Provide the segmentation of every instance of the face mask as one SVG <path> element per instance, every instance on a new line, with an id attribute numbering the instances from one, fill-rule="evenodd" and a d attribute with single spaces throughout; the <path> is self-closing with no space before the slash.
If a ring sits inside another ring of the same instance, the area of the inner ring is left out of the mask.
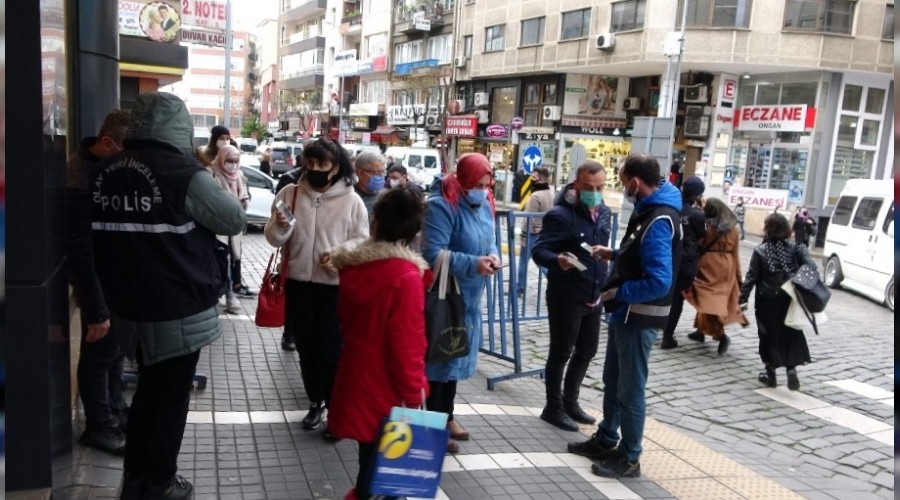
<path id="1" fill-rule="evenodd" d="M 311 186 L 315 189 L 320 189 L 328 185 L 330 178 L 330 171 L 306 170 L 306 176 L 307 180 Z"/>
<path id="2" fill-rule="evenodd" d="M 228 172 L 232 173 L 236 171 L 239 167 L 239 163 L 237 162 L 224 162 L 224 169 Z"/>
<path id="3" fill-rule="evenodd" d="M 389 184 L 391 188 L 395 188 L 401 186 L 401 182 L 403 182 L 399 179 L 389 179 Z"/>
<path id="4" fill-rule="evenodd" d="M 222 139 L 216 142 L 216 146 L 220 149 L 229 144 L 228 143 L 226 140 Z"/>
<path id="5" fill-rule="evenodd" d="M 370 177 L 368 182 L 367 187 L 370 192 L 374 192 L 383 190 L 385 186 L 385 178 L 379 174 L 374 176 Z"/>
<path id="6" fill-rule="evenodd" d="M 479 205 L 485 202 L 487 198 L 488 193 L 486 189 L 472 189 L 466 192 L 465 197 L 468 202 L 473 205 Z"/>
<path id="7" fill-rule="evenodd" d="M 637 194 L 636 190 L 632 193 L 628 193 L 628 187 L 627 185 L 623 188 L 624 198 L 624 199 L 630 203 L 635 204 L 637 201 Z"/>
<path id="8" fill-rule="evenodd" d="M 579 199 L 587 208 L 592 209 L 600 204 L 602 200 L 602 192 L 586 191 L 582 192 L 579 192 Z"/>

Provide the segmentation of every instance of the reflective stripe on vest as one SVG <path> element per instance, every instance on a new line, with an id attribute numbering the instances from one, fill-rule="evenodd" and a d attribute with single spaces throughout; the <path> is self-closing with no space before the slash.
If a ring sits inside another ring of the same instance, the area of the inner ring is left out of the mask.
<path id="1" fill-rule="evenodd" d="M 166 224 L 119 223 L 113 222 L 92 222 L 92 229 L 102 231 L 124 232 L 135 233 L 135 232 L 156 234 L 161 233 L 165 233 L 186 234 L 196 227 L 195 221 L 190 221 L 182 225 L 177 226 Z"/>
<path id="2" fill-rule="evenodd" d="M 631 313 L 631 312 L 647 316 L 668 317 L 670 309 L 670 306 L 662 306 L 643 304 L 630 304 L 628 312 Z"/>

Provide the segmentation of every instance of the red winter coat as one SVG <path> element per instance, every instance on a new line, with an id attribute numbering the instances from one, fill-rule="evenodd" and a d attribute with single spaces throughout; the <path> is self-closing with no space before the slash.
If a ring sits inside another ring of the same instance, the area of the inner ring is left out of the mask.
<path id="1" fill-rule="evenodd" d="M 392 406 L 418 407 L 422 402 L 423 392 L 428 390 L 424 361 L 427 345 L 425 334 L 423 274 L 428 267 L 422 257 L 405 247 L 389 243 L 368 240 L 352 250 L 335 250 L 330 257 L 339 272 L 339 289 L 338 310 L 343 344 L 332 394 L 329 400 L 328 428 L 336 437 L 353 439 L 365 443 L 374 443 L 378 437 L 381 420 L 388 417 Z"/>

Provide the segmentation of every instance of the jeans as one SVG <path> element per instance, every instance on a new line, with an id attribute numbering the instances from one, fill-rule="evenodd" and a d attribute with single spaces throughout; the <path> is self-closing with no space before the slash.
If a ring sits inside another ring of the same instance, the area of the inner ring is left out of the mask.
<path id="1" fill-rule="evenodd" d="M 124 469 L 129 475 L 147 478 L 151 483 L 160 484 L 171 479 L 177 471 L 177 461 L 184 433 L 189 406 L 193 377 L 200 354 L 199 350 L 189 354 L 164 360 L 149 366 L 144 366 L 140 350 L 137 354 L 139 373 L 137 388 L 132 401 L 127 431 Z"/>
<path id="2" fill-rule="evenodd" d="M 638 327 L 623 324 L 610 324 L 603 376 L 604 387 L 603 408 L 603 419 L 597 428 L 606 443 L 619 442 L 619 447 L 631 462 L 638 461 L 642 451 L 642 439 L 646 414 L 646 403 L 645 390 L 648 377 L 648 365 L 652 344 L 656 340 L 658 328 Z M 619 438 L 619 430 L 621 430 L 621 442 Z"/>
<path id="3" fill-rule="evenodd" d="M 83 323 L 80 355 L 77 370 L 77 377 L 80 395 L 84 409 L 87 429 L 93 431 L 103 430 L 113 426 L 113 417 L 117 410 L 123 410 L 126 406 L 122 376 L 123 364 L 125 356 L 115 336 L 115 332 L 111 329 L 106 336 L 95 342 L 86 342 L 87 325 Z"/>
<path id="4" fill-rule="evenodd" d="M 223 293 L 227 299 L 234 299 L 234 293 L 232 277 L 233 261 L 230 247 L 226 244 L 216 241 L 216 256 L 218 265 L 223 282 L 221 288 L 220 297 Z"/>
<path id="5" fill-rule="evenodd" d="M 287 279 L 285 292 L 286 312 L 286 321 L 285 330 L 293 334 L 299 356 L 299 363 L 305 390 L 311 403 L 322 403 L 329 399 L 334 382 L 341 345 L 337 308 L 338 294 L 338 286 Z"/>
<path id="6" fill-rule="evenodd" d="M 744 221 L 740 221 L 739 220 L 738 225 L 740 229 L 740 239 L 742 240 L 746 239 L 745 238 Z"/>
<path id="7" fill-rule="evenodd" d="M 580 388 L 590 364 L 598 349 L 601 314 L 601 307 L 589 307 L 584 304 L 549 299 L 547 302 L 550 338 L 548 357 L 545 369 L 545 380 L 547 407 L 558 409 L 577 404 Z"/>

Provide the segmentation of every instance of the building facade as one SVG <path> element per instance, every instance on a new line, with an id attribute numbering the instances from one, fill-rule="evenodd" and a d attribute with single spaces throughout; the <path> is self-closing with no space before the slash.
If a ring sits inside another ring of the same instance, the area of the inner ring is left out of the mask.
<path id="1" fill-rule="evenodd" d="M 273 107 L 280 123 L 280 133 L 276 134 L 276 138 L 307 136 L 320 128 L 319 124 L 322 118 L 326 60 L 326 46 L 337 47 L 335 16 L 338 9 L 336 0 L 281 0 L 278 21 L 279 44 L 278 53 L 278 85 Z"/>
<path id="2" fill-rule="evenodd" d="M 256 113 L 258 113 L 260 121 L 268 125 L 270 133 L 275 133 L 280 128 L 277 110 L 278 54 L 279 48 L 279 24 L 277 19 L 264 19 L 254 29 L 258 59 L 256 67 L 259 76 L 256 88 L 258 96 Z"/>

